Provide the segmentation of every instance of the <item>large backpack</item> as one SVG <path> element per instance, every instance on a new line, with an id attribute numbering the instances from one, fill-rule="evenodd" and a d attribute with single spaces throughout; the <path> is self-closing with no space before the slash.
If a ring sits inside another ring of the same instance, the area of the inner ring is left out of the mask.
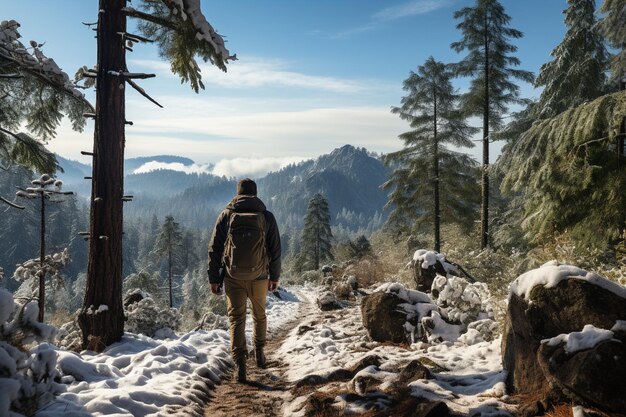
<path id="1" fill-rule="evenodd" d="M 224 250 L 224 265 L 226 274 L 234 279 L 243 280 L 253 280 L 258 278 L 267 272 L 269 263 L 266 246 L 265 231 L 266 220 L 263 212 L 244 213 L 232 211 L 230 214 L 227 235 Z"/>

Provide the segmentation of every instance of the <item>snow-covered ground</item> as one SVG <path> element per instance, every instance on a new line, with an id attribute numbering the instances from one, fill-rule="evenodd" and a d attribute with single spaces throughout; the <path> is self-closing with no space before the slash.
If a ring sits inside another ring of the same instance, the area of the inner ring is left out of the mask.
<path id="1" fill-rule="evenodd" d="M 326 376 L 339 369 L 347 369 L 368 355 L 378 355 L 382 360 L 381 366 L 369 366 L 357 373 L 352 380 L 317 387 L 320 391 L 336 389 L 362 394 L 361 400 L 341 393 L 335 397 L 338 407 L 349 412 L 363 412 L 375 402 L 383 406 L 390 404 L 383 394 L 363 391 L 356 381 L 363 377 L 377 381 L 375 391 L 384 392 L 398 377 L 400 371 L 414 359 L 425 359 L 434 378 L 415 380 L 408 385 L 413 396 L 445 401 L 452 412 L 465 415 L 504 415 L 507 409 L 500 355 L 500 338 L 484 342 L 478 331 L 472 329 L 456 340 L 420 342 L 402 346 L 372 342 L 362 324 L 359 300 L 345 309 L 323 312 L 316 307 L 316 300 L 322 289 L 312 285 L 280 291 L 281 298 L 268 297 L 267 312 L 270 337 L 285 329 L 288 322 L 298 320 L 279 349 L 270 354 L 285 363 L 284 379 L 292 384 L 310 375 Z M 172 339 L 158 340 L 142 335 L 127 333 L 121 342 L 111 346 L 101 353 L 84 352 L 80 355 L 55 348 L 58 353 L 57 364 L 68 389 L 36 414 L 40 417 L 138 416 L 202 415 L 202 407 L 209 399 L 214 388 L 232 365 L 229 353 L 229 335 L 225 330 L 192 331 Z M 404 288 L 397 283 L 378 287 L 379 291 L 391 291 L 405 296 L 408 302 L 403 308 L 411 310 L 412 302 L 430 306 L 425 311 L 440 309 L 428 295 Z M 295 416 L 304 414 L 305 395 L 285 403 L 284 415 Z M 252 324 L 249 316 L 247 326 L 247 337 L 251 338 Z"/>
<path id="2" fill-rule="evenodd" d="M 122 341 L 111 346 L 99 354 L 84 352 L 80 355 L 58 349 L 58 364 L 62 372 L 64 382 L 69 383 L 67 391 L 36 414 L 41 417 L 134 416 L 202 415 L 202 405 L 207 401 L 214 384 L 219 382 L 232 363 L 230 356 L 230 339 L 228 333 L 222 330 L 193 331 L 171 340 L 157 340 L 141 335 L 127 333 Z M 270 334 L 295 317 L 300 303 L 295 295 L 287 291 L 281 291 L 281 299 L 270 296 L 267 304 L 268 326 Z M 251 322 L 249 317 L 247 332 L 251 336 Z"/>
<path id="3" fill-rule="evenodd" d="M 500 337 L 488 342 L 464 339 L 434 343 L 415 343 L 408 347 L 371 342 L 361 323 L 361 313 L 358 304 L 352 307 L 324 313 L 304 319 L 297 327 L 293 329 L 276 355 L 289 362 L 286 378 L 293 383 L 311 374 L 325 377 L 342 368 L 347 369 L 368 355 L 378 355 L 382 360 L 380 367 L 370 366 L 360 371 L 351 381 L 328 388 L 360 391 L 356 383 L 361 375 L 380 382 L 379 389 L 383 391 L 397 379 L 400 370 L 414 359 L 422 359 L 435 365 L 431 370 L 434 378 L 414 381 L 409 384 L 412 395 L 432 400 L 444 401 L 452 412 L 464 415 L 499 416 L 508 415 L 510 407 L 506 404 L 505 377 L 501 362 Z M 348 396 L 339 394 L 335 400 L 338 407 L 350 412 L 362 412 L 376 401 L 383 405 L 380 398 L 374 395 L 369 404 L 353 400 Z M 285 407 L 285 415 L 294 416 L 303 415 L 305 397 L 299 397 Z M 315 299 L 315 291 L 308 291 L 308 298 Z"/>

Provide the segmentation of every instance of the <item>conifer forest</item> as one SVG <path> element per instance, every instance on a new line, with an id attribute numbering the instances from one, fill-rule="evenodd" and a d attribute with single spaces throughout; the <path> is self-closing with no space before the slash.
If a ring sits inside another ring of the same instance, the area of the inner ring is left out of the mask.
<path id="1" fill-rule="evenodd" d="M 0 1 L 0 417 L 183 416 L 468 416 L 626 417 L 626 0 L 413 0 L 332 2 L 167 0 Z M 269 283 L 264 309 L 251 294 L 247 320 L 234 306 L 235 219 L 240 197 L 253 198 L 262 213 L 263 271 L 257 279 Z M 236 356 L 236 329 L 244 320 L 248 356 Z M 244 177 L 256 182 L 257 195 L 241 191 Z M 261 342 L 259 307 L 267 321 L 267 338 Z M 212 259 L 217 246 L 225 253 Z"/>

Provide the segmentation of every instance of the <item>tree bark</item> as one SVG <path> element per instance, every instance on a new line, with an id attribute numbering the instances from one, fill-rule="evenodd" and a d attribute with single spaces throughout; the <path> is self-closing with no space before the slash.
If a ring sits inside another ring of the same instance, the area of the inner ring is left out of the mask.
<path id="1" fill-rule="evenodd" d="M 316 235 L 315 256 L 315 270 L 319 270 L 320 256 L 321 249 L 320 234 L 320 224 L 321 220 L 319 217 L 319 212 L 318 214 L 316 224 Z"/>
<path id="2" fill-rule="evenodd" d="M 45 296 L 45 271 L 44 267 L 45 257 L 45 192 L 41 191 L 41 206 L 40 210 L 41 218 L 40 243 L 40 260 L 39 283 L 39 287 L 38 306 L 39 310 L 38 315 L 38 322 L 44 322 Z"/>
<path id="3" fill-rule="evenodd" d="M 436 252 L 440 252 L 441 241 L 440 236 L 440 211 L 439 178 L 439 159 L 438 152 L 437 119 L 437 98 L 435 92 L 434 97 L 434 151 L 433 155 L 434 197 L 434 249 Z"/>
<path id="4" fill-rule="evenodd" d="M 485 51 L 484 84 L 484 99 L 483 122 L 483 137 L 482 141 L 483 145 L 482 181 L 481 226 L 481 250 L 489 246 L 489 226 L 488 222 L 489 216 L 489 130 L 489 115 L 490 111 L 489 92 L 489 45 L 487 15 L 485 17 L 485 25 L 484 30 L 485 36 L 484 45 Z"/>
<path id="5" fill-rule="evenodd" d="M 88 276 L 84 303 L 79 318 L 79 324 L 83 333 L 83 348 L 100 351 L 105 347 L 120 340 L 123 334 L 124 320 L 122 301 L 122 241 L 123 219 L 123 168 L 125 137 L 125 86 L 123 78 L 110 72 L 125 72 L 126 66 L 124 43 L 123 38 L 118 34 L 126 31 L 126 18 L 122 11 L 126 4 L 126 0 L 100 0 L 97 35 L 97 66 L 98 70 L 96 96 L 96 119 L 94 139 L 89 251 Z M 101 305 L 106 305 L 108 309 L 95 313 Z"/>
<path id="6" fill-rule="evenodd" d="M 168 268 L 169 288 L 169 305 L 171 309 L 173 307 L 173 303 L 172 282 L 172 252 L 171 247 L 168 252 Z"/>

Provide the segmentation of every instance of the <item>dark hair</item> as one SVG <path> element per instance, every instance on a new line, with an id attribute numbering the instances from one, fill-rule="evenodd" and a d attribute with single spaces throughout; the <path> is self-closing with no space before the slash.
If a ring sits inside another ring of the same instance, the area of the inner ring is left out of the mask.
<path id="1" fill-rule="evenodd" d="M 255 182 L 251 179 L 250 178 L 247 178 L 240 180 L 237 185 L 237 194 L 240 195 L 251 195 L 256 196 L 257 194 L 257 186 Z"/>

